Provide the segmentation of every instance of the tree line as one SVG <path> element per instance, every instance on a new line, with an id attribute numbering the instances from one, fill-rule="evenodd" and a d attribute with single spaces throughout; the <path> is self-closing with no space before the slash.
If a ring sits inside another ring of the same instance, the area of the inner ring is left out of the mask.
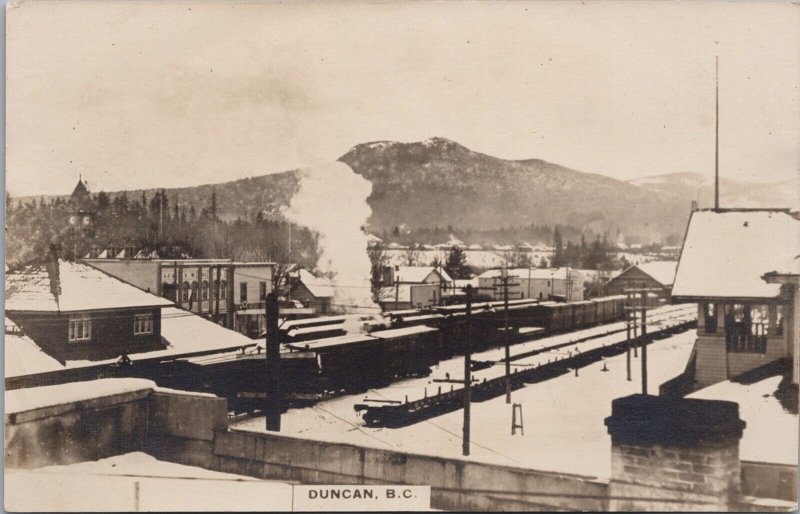
<path id="1" fill-rule="evenodd" d="M 239 218 L 224 222 L 219 215 L 222 208 L 217 201 L 216 192 L 212 192 L 205 205 L 199 206 L 182 202 L 177 196 L 169 197 L 162 189 L 148 197 L 144 192 L 138 197 L 130 197 L 124 192 L 112 196 L 104 192 L 95 193 L 78 204 L 63 197 L 19 202 L 6 195 L 6 258 L 9 266 L 13 267 L 42 260 L 52 243 L 61 243 L 63 256 L 69 259 L 80 258 L 108 248 L 131 247 L 149 254 L 155 251 L 161 258 L 226 258 L 243 261 L 271 261 L 281 263 L 296 263 L 312 268 L 316 265 L 318 236 L 306 228 L 295 225 L 276 215 L 266 215 L 260 210 L 248 219 Z M 91 222 L 84 224 L 82 216 L 70 223 L 78 209 L 87 212 Z"/>

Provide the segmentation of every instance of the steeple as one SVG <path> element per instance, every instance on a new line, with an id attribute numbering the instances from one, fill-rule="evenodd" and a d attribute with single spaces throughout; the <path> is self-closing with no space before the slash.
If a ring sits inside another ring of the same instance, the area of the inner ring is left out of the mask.
<path id="1" fill-rule="evenodd" d="M 72 193 L 70 197 L 71 201 L 76 203 L 80 206 L 82 203 L 90 198 L 90 193 L 87 186 L 85 180 L 84 182 L 81 175 L 79 175 L 79 180 Z"/>

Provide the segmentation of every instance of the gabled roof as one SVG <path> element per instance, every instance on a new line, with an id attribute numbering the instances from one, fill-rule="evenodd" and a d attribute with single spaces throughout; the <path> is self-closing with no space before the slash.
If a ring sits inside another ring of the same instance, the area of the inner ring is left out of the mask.
<path id="1" fill-rule="evenodd" d="M 636 269 L 648 275 L 665 287 L 670 287 L 673 283 L 678 261 L 653 261 L 631 266 L 613 276 L 612 280 L 616 279 L 626 274 L 630 271 Z"/>
<path id="2" fill-rule="evenodd" d="M 61 292 L 57 296 L 53 294 L 50 275 L 45 264 L 30 266 L 21 271 L 6 275 L 6 298 L 5 309 L 9 312 L 19 311 L 72 312 L 124 308 L 172 306 L 173 302 L 130 285 L 88 265 L 58 260 L 58 283 Z"/>
<path id="3" fill-rule="evenodd" d="M 301 269 L 298 273 L 298 279 L 309 291 L 312 295 L 318 298 L 330 298 L 334 296 L 334 287 L 330 279 L 317 277 L 305 269 Z"/>
<path id="4" fill-rule="evenodd" d="M 402 283 L 423 283 L 428 276 L 432 273 L 439 273 L 441 280 L 448 282 L 453 281 L 444 269 L 438 269 L 432 266 L 400 266 L 395 274 L 395 280 Z"/>
<path id="5" fill-rule="evenodd" d="M 638 265 L 638 268 L 653 278 L 664 286 L 671 286 L 674 280 L 676 270 L 678 262 L 676 261 L 653 261 Z"/>
<path id="6" fill-rule="evenodd" d="M 782 268 L 800 253 L 800 222 L 784 211 L 774 210 L 748 210 L 714 211 L 694 211 L 689 222 L 672 291 L 673 297 L 687 299 L 721 298 L 736 299 L 764 299 L 779 296 L 780 284 L 768 284 L 761 278 L 765 273 Z"/>

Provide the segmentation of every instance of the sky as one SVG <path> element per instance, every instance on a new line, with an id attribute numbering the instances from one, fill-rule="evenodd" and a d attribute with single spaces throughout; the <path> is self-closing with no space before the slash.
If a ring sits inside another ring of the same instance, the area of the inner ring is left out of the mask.
<path id="1" fill-rule="evenodd" d="M 313 3 L 158 1 L 19 1 L 7 9 L 7 187 L 12 195 L 68 194 L 81 174 L 93 191 L 182 186 L 218 182 L 322 164 L 336 159 L 358 143 L 380 140 L 415 141 L 441 135 L 477 151 L 508 159 L 539 158 L 584 171 L 625 179 L 676 172 L 714 173 L 714 57 L 719 55 L 720 171 L 723 177 L 762 182 L 798 180 L 800 167 L 800 6 L 785 3 L 517 2 L 341 2 Z"/>

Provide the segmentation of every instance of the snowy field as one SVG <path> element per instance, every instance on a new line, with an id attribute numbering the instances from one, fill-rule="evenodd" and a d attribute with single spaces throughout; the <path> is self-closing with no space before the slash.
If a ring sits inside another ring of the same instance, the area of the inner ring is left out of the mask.
<path id="1" fill-rule="evenodd" d="M 512 401 L 523 405 L 524 435 L 511 435 L 511 406 L 501 397 L 472 405 L 472 449 L 468 460 L 541 470 L 576 474 L 604 479 L 610 476 L 611 443 L 603 421 L 611 412 L 611 401 L 619 397 L 641 392 L 639 359 L 633 359 L 633 381 L 626 379 L 626 356 L 622 354 L 580 369 L 578 378 L 572 373 L 513 391 Z M 310 408 L 291 410 L 282 417 L 282 431 L 284 435 L 461 459 L 462 414 L 460 410 L 398 429 L 367 428 L 353 408 L 354 404 L 362 402 L 364 395 L 343 397 L 320 403 Z M 687 363 L 696 335 L 692 330 L 654 343 L 648 347 L 649 376 L 648 388 L 651 393 L 658 390 L 659 385 L 681 373 Z M 441 364 L 431 377 L 397 383 L 383 389 L 369 391 L 366 396 L 374 398 L 404 395 L 403 388 L 417 392 L 422 380 L 433 392 L 433 378 L 452 368 L 451 376 L 458 377 L 463 366 L 463 358 L 455 358 Z M 264 417 L 238 422 L 233 428 L 241 430 L 264 431 Z M 601 371 L 605 363 L 607 371 Z"/>
<path id="2" fill-rule="evenodd" d="M 212 471 L 196 467 L 160 461 L 143 452 L 134 452 L 95 461 L 27 470 L 5 469 L 5 509 L 9 511 L 71 511 L 75 512 L 106 511 L 284 511 L 291 509 L 292 485 L 283 482 L 260 480 L 249 477 Z"/>

